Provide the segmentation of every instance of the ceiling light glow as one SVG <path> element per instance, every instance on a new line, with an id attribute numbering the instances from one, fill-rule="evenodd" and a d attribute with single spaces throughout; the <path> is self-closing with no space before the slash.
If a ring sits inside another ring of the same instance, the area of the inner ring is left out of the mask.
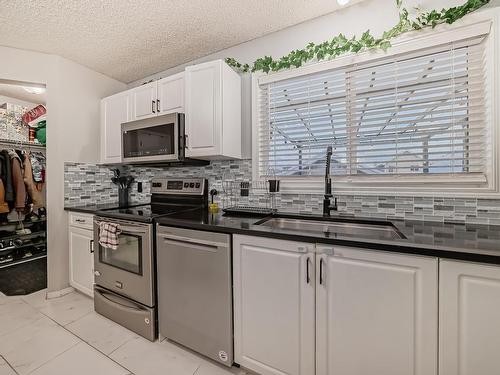
<path id="1" fill-rule="evenodd" d="M 348 4 L 350 0 L 337 0 L 337 2 L 340 6 L 344 6 Z"/>
<path id="2" fill-rule="evenodd" d="M 23 89 L 29 93 L 32 94 L 37 94 L 37 95 L 45 93 L 46 89 L 43 87 L 27 87 L 23 86 Z"/>

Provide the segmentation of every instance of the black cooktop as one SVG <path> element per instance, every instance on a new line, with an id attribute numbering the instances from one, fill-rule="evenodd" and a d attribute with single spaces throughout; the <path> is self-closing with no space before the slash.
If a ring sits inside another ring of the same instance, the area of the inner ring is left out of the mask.
<path id="1" fill-rule="evenodd" d="M 183 178 L 179 179 L 167 178 L 156 178 L 151 181 L 151 199 L 150 203 L 141 205 L 129 205 L 128 207 L 102 210 L 96 210 L 95 215 L 105 218 L 113 218 L 131 221 L 136 221 L 148 223 L 153 223 L 156 218 L 167 215 L 192 209 L 206 207 L 208 200 L 208 180 L 203 178 Z"/>
<path id="2" fill-rule="evenodd" d="M 163 216 L 194 209 L 194 207 L 190 205 L 176 204 L 144 204 L 144 205 L 129 207 L 108 210 L 96 211 L 96 215 L 102 217 L 116 218 L 119 219 L 152 223 L 157 218 Z"/>

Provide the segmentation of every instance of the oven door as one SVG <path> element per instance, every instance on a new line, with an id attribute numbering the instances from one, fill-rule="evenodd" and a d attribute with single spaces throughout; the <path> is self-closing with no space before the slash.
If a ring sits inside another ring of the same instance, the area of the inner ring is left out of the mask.
<path id="1" fill-rule="evenodd" d="M 94 254 L 94 274 L 95 284 L 150 307 L 155 305 L 154 293 L 153 262 L 152 225 L 108 218 L 96 217 L 94 221 L 94 235 L 96 250 Z M 119 244 L 116 250 L 105 248 L 98 243 L 100 234 L 99 225 L 102 221 L 120 224 L 121 230 L 119 237 Z"/>
<path id="2" fill-rule="evenodd" d="M 125 123 L 122 124 L 122 156 L 123 162 L 140 163 L 150 163 L 166 161 L 179 161 L 179 148 L 183 134 L 181 127 L 179 114 L 174 113 L 152 118 Z"/>

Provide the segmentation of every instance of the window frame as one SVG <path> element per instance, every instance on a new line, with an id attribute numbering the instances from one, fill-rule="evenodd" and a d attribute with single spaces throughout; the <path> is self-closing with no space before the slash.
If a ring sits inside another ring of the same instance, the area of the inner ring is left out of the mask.
<path id="1" fill-rule="evenodd" d="M 472 16 L 458 25 L 440 25 L 434 29 L 411 32 L 397 39 L 388 51 L 369 51 L 353 55 L 342 56 L 332 60 L 311 63 L 299 68 L 268 74 L 259 72 L 252 74 L 252 178 L 257 181 L 265 177 L 259 174 L 259 136 L 260 124 L 259 101 L 261 90 L 260 85 L 333 69 L 345 67 L 363 62 L 369 62 L 425 48 L 433 47 L 478 36 L 485 35 L 485 89 L 486 123 L 488 144 L 485 177 L 462 174 L 424 175 L 420 174 L 410 175 L 344 176 L 333 176 L 333 189 L 337 194 L 362 195 L 384 195 L 429 196 L 444 195 L 454 197 L 500 197 L 499 170 L 499 134 L 496 98 L 499 87 L 498 74 L 495 68 L 499 60 L 498 56 L 497 39 L 498 32 L 497 11 L 493 16 L 487 11 Z M 280 176 L 281 184 L 281 192 L 295 194 L 322 194 L 324 189 L 324 178 L 320 176 L 310 176 L 296 177 Z"/>

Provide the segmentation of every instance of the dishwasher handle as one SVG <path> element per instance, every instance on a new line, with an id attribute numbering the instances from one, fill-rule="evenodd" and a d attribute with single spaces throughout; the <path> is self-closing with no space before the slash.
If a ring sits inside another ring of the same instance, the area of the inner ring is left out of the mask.
<path id="1" fill-rule="evenodd" d="M 203 246 L 207 247 L 216 248 L 214 249 L 221 247 L 226 248 L 230 247 L 228 243 L 224 243 L 199 239 L 194 239 L 186 237 L 169 234 L 158 233 L 158 237 L 164 240 L 164 242 L 179 242 L 191 245 L 197 245 L 202 248 Z"/>

